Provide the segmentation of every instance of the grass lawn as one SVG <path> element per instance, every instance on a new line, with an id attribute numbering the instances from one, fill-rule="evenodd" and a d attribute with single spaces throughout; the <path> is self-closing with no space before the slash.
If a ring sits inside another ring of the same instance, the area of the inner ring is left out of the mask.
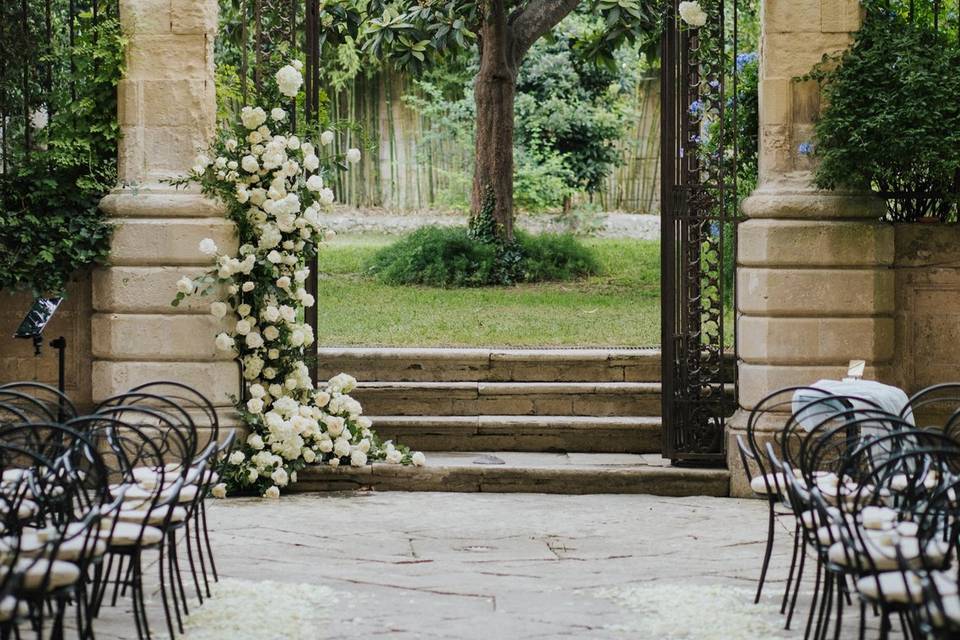
<path id="1" fill-rule="evenodd" d="M 364 275 L 362 266 L 380 248 L 396 240 L 396 236 L 359 235 L 339 237 L 323 246 L 320 258 L 318 307 L 319 317 L 318 343 L 322 346 L 650 346 L 660 344 L 659 242 L 651 241 L 592 239 L 584 241 L 596 250 L 604 270 L 602 275 L 575 282 L 524 285 L 509 287 L 458 289 L 383 285 Z"/>

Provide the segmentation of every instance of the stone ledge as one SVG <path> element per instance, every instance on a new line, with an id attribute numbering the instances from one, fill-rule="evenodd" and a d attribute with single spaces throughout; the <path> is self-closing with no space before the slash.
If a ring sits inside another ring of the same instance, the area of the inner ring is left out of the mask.
<path id="1" fill-rule="evenodd" d="M 213 218 L 222 217 L 226 210 L 222 204 L 207 198 L 198 193 L 187 190 L 176 190 L 171 187 L 158 186 L 129 187 L 116 190 L 103 198 L 100 203 L 100 207 L 108 216 L 124 218 L 164 218 L 168 217 L 201 218 Z"/>
<path id="2" fill-rule="evenodd" d="M 816 190 L 810 186 L 812 178 L 809 173 L 802 172 L 779 182 L 767 182 L 741 203 L 741 210 L 747 218 L 830 220 L 841 220 L 846 219 L 861 220 L 866 219 L 879 220 L 884 212 L 883 200 L 859 193 L 835 191 L 829 192 Z"/>
<path id="3" fill-rule="evenodd" d="M 730 475 L 726 470 L 674 468 L 657 455 L 597 454 L 475 453 L 438 453 L 428 456 L 428 466 L 419 468 L 379 463 L 361 468 L 308 467 L 299 473 L 299 482 L 289 488 L 291 492 L 333 491 L 354 489 L 416 491 L 594 494 L 599 493 L 641 493 L 673 497 L 697 495 L 728 496 Z M 482 456 L 494 456 L 506 464 L 473 464 Z"/>

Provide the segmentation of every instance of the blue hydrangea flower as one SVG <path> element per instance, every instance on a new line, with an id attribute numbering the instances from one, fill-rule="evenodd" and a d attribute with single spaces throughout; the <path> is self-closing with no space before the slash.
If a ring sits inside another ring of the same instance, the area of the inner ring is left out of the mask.
<path id="1" fill-rule="evenodd" d="M 814 151 L 814 147 L 813 143 L 809 142 L 802 142 L 798 148 L 798 152 L 802 155 L 812 155 Z"/>
<path id="2" fill-rule="evenodd" d="M 744 53 L 737 55 L 736 60 L 736 65 L 737 71 L 742 71 L 745 66 L 758 60 L 758 54 L 754 52 Z"/>
<path id="3" fill-rule="evenodd" d="M 696 100 L 690 104 L 689 109 L 689 113 L 692 115 L 696 115 L 703 110 L 703 105 L 701 101 Z"/>

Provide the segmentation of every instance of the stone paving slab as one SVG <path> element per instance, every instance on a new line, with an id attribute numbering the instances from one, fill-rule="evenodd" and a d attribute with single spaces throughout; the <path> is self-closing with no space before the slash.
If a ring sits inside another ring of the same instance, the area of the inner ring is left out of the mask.
<path id="1" fill-rule="evenodd" d="M 278 500 L 234 499 L 213 503 L 210 513 L 212 536 L 222 577 L 322 585 L 336 591 L 329 627 L 316 630 L 315 638 L 447 638 L 451 639 L 638 638 L 619 629 L 636 624 L 642 615 L 666 615 L 682 630 L 688 611 L 680 601 L 674 611 L 640 613 L 602 596 L 603 591 L 641 585 L 714 586 L 742 590 L 748 600 L 758 572 L 765 532 L 766 504 L 757 501 L 709 498 L 665 498 L 646 495 L 569 496 L 528 494 L 467 496 L 443 493 L 354 493 L 322 496 L 286 496 Z M 780 527 L 765 600 L 753 610 L 758 617 L 779 624 L 778 603 L 786 572 L 790 540 L 786 527 Z M 106 609 L 97 627 L 99 639 L 135 638 L 127 609 Z M 154 582 L 151 615 L 155 632 L 161 627 Z M 756 639 L 803 637 L 800 630 Z M 808 596 L 804 594 L 799 611 L 804 612 Z M 232 640 L 263 640 L 237 636 Z"/>

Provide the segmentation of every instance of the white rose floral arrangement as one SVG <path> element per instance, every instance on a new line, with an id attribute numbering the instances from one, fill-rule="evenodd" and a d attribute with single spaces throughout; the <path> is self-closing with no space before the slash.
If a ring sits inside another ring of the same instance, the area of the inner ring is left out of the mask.
<path id="1" fill-rule="evenodd" d="M 363 466 L 375 460 L 396 464 L 424 465 L 424 455 L 379 439 L 357 401 L 349 395 L 357 380 L 342 373 L 317 389 L 305 363 L 306 349 L 316 341 L 311 326 L 305 322 L 303 310 L 316 304 L 315 296 L 304 287 L 310 275 L 309 262 L 316 254 L 320 242 L 333 236 L 322 224 L 322 215 L 336 199 L 326 180 L 331 172 L 360 160 L 360 150 L 350 149 L 343 158 L 327 153 L 290 132 L 290 115 L 282 108 L 245 107 L 241 110 L 240 123 L 221 131 L 206 155 L 199 156 L 189 176 L 172 182 L 179 186 L 196 182 L 204 194 L 225 203 L 228 218 L 236 224 L 239 241 L 237 255 L 222 254 L 212 238 L 201 241 L 198 250 L 216 260 L 213 269 L 199 277 L 179 279 L 174 307 L 191 295 L 224 295 L 210 304 L 209 312 L 232 328 L 213 337 L 217 349 L 233 353 L 241 363 L 247 398 L 236 406 L 250 433 L 226 459 L 215 494 L 240 493 L 277 497 L 282 489 L 297 480 L 297 472 L 312 464 Z M 280 100 L 296 98 L 304 81 L 299 61 L 282 67 L 275 77 Z M 328 130 L 319 135 L 322 148 L 331 145 L 335 135 Z"/>

